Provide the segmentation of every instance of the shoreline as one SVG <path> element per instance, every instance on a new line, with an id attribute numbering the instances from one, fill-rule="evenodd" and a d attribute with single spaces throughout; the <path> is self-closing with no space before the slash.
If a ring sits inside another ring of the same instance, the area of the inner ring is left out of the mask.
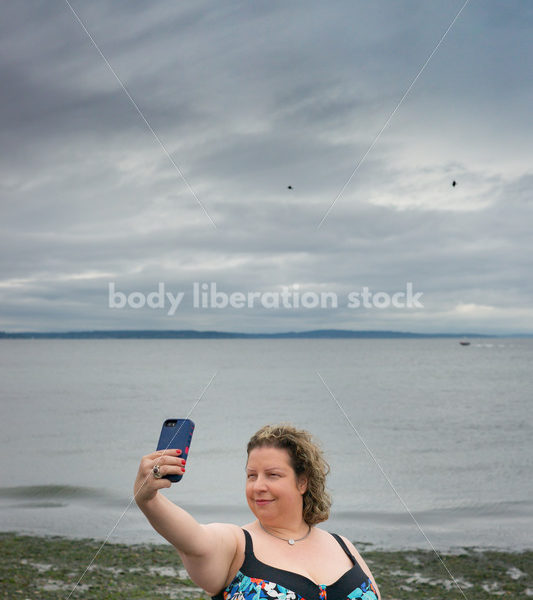
<path id="1" fill-rule="evenodd" d="M 0 566 L 0 586 L 6 599 L 24 599 L 36 597 L 45 600 L 69 595 L 80 580 L 79 584 L 70 597 L 88 599 L 118 599 L 165 598 L 179 600 L 196 600 L 209 598 L 188 577 L 175 550 L 169 544 L 129 544 L 109 543 L 88 539 L 74 539 L 56 536 L 38 536 L 12 532 L 0 532 L 0 551 L 3 559 Z M 506 600 L 533 596 L 533 550 L 511 552 L 467 547 L 452 553 L 442 553 L 438 556 L 431 550 L 388 551 L 365 549 L 359 544 L 363 557 L 370 567 L 381 591 L 382 600 L 465 600 L 486 600 L 497 597 Z"/>

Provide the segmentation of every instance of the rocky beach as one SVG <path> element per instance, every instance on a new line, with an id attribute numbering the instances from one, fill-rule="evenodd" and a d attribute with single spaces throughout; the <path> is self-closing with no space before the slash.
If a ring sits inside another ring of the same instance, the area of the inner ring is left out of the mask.
<path id="1" fill-rule="evenodd" d="M 25 599 L 55 600 L 59 598 L 82 598 L 86 600 L 133 600 L 151 598 L 182 600 L 208 599 L 207 595 L 190 581 L 175 550 L 170 545 L 148 544 L 131 545 L 108 543 L 86 539 L 78 540 L 59 537 L 43 537 L 5 533 L 0 533 L 0 584 L 2 599 Z M 533 595 L 533 551 L 508 552 L 467 548 L 440 555 L 428 550 L 387 551 L 366 549 L 359 543 L 355 542 L 372 570 L 380 589 L 382 600 L 475 600 L 526 598 Z"/>

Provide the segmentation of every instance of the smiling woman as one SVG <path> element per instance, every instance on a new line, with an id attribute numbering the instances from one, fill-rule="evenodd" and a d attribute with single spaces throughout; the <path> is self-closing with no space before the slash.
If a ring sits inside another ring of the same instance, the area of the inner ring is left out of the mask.
<path id="1" fill-rule="evenodd" d="M 171 481 L 150 476 L 156 462 L 162 475 L 184 473 L 184 465 L 174 449 L 143 456 L 135 486 L 136 501 L 156 530 L 175 546 L 192 580 L 217 600 L 259 600 L 263 598 L 278 598 L 282 600 L 301 600 L 353 599 L 376 600 L 380 598 L 379 591 L 368 567 L 352 544 L 345 538 L 315 527 L 328 519 L 331 500 L 324 485 L 329 468 L 320 449 L 307 431 L 297 429 L 290 425 L 267 425 L 252 436 L 247 446 L 248 457 L 246 468 L 246 498 L 255 520 L 242 527 L 227 523 L 200 524 L 189 514 L 158 493 L 159 489 L 171 486 Z"/>
<path id="2" fill-rule="evenodd" d="M 318 446 L 313 442 L 310 434 L 305 431 L 301 431 L 289 426 L 265 426 L 256 433 L 250 440 L 247 447 L 248 458 L 247 469 L 248 480 L 258 476 L 254 469 L 254 462 L 257 456 L 253 451 L 258 448 L 283 450 L 281 456 L 289 461 L 288 464 L 272 471 L 272 476 L 286 477 L 292 473 L 296 477 L 299 490 L 298 498 L 301 502 L 301 511 L 305 522 L 311 526 L 327 520 L 331 504 L 331 499 L 325 488 L 326 478 L 330 467 L 324 459 Z M 284 462 L 278 451 L 277 464 Z M 271 464 L 276 464 L 274 456 Z"/>

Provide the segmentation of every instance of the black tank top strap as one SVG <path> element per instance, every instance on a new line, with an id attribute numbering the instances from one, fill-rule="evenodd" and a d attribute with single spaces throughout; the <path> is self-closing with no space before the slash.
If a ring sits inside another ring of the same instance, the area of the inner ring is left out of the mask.
<path id="1" fill-rule="evenodd" d="M 341 536 L 335 533 L 330 532 L 331 534 L 337 541 L 351 560 L 354 565 L 358 564 L 357 563 L 356 559 L 349 549 L 344 541 L 341 537 Z"/>
<path id="2" fill-rule="evenodd" d="M 245 556 L 254 556 L 252 539 L 250 534 L 246 529 L 242 528 L 243 531 L 245 536 Z"/>

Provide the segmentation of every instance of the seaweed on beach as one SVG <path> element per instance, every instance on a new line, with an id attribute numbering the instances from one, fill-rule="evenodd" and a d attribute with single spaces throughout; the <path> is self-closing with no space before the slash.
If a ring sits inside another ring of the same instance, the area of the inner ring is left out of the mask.
<path id="1" fill-rule="evenodd" d="M 38 537 L 7 533 L 0 533 L 0 586 L 2 599 L 38 599 L 79 598 L 92 600 L 164 598 L 179 600 L 197 600 L 208 597 L 188 577 L 175 550 L 169 545 L 144 545 L 105 544 L 92 540 L 76 540 L 57 537 Z M 432 551 L 364 551 L 364 558 L 372 569 L 384 600 L 485 600 L 499 598 L 508 600 L 533 596 L 533 551 L 516 553 L 487 550 L 464 549 L 464 551 L 438 556 Z"/>
<path id="2" fill-rule="evenodd" d="M 106 544 L 92 540 L 74 540 L 56 537 L 37 537 L 12 534 L 0 534 L 0 550 L 2 557 L 0 565 L 0 585 L 3 591 L 2 598 L 37 598 L 45 600 L 70 597 L 90 600 L 160 598 L 195 599 L 207 596 L 192 583 L 183 569 L 178 555 L 172 547 L 164 545 L 140 545 Z"/>
<path id="3" fill-rule="evenodd" d="M 533 594 L 533 551 L 527 551 L 518 553 L 466 548 L 459 552 L 437 555 L 434 551 L 416 550 L 391 552 L 375 551 L 366 552 L 364 556 L 378 582 L 383 600 L 387 599 L 408 600 L 484 600 L 498 598 L 515 600 Z"/>

